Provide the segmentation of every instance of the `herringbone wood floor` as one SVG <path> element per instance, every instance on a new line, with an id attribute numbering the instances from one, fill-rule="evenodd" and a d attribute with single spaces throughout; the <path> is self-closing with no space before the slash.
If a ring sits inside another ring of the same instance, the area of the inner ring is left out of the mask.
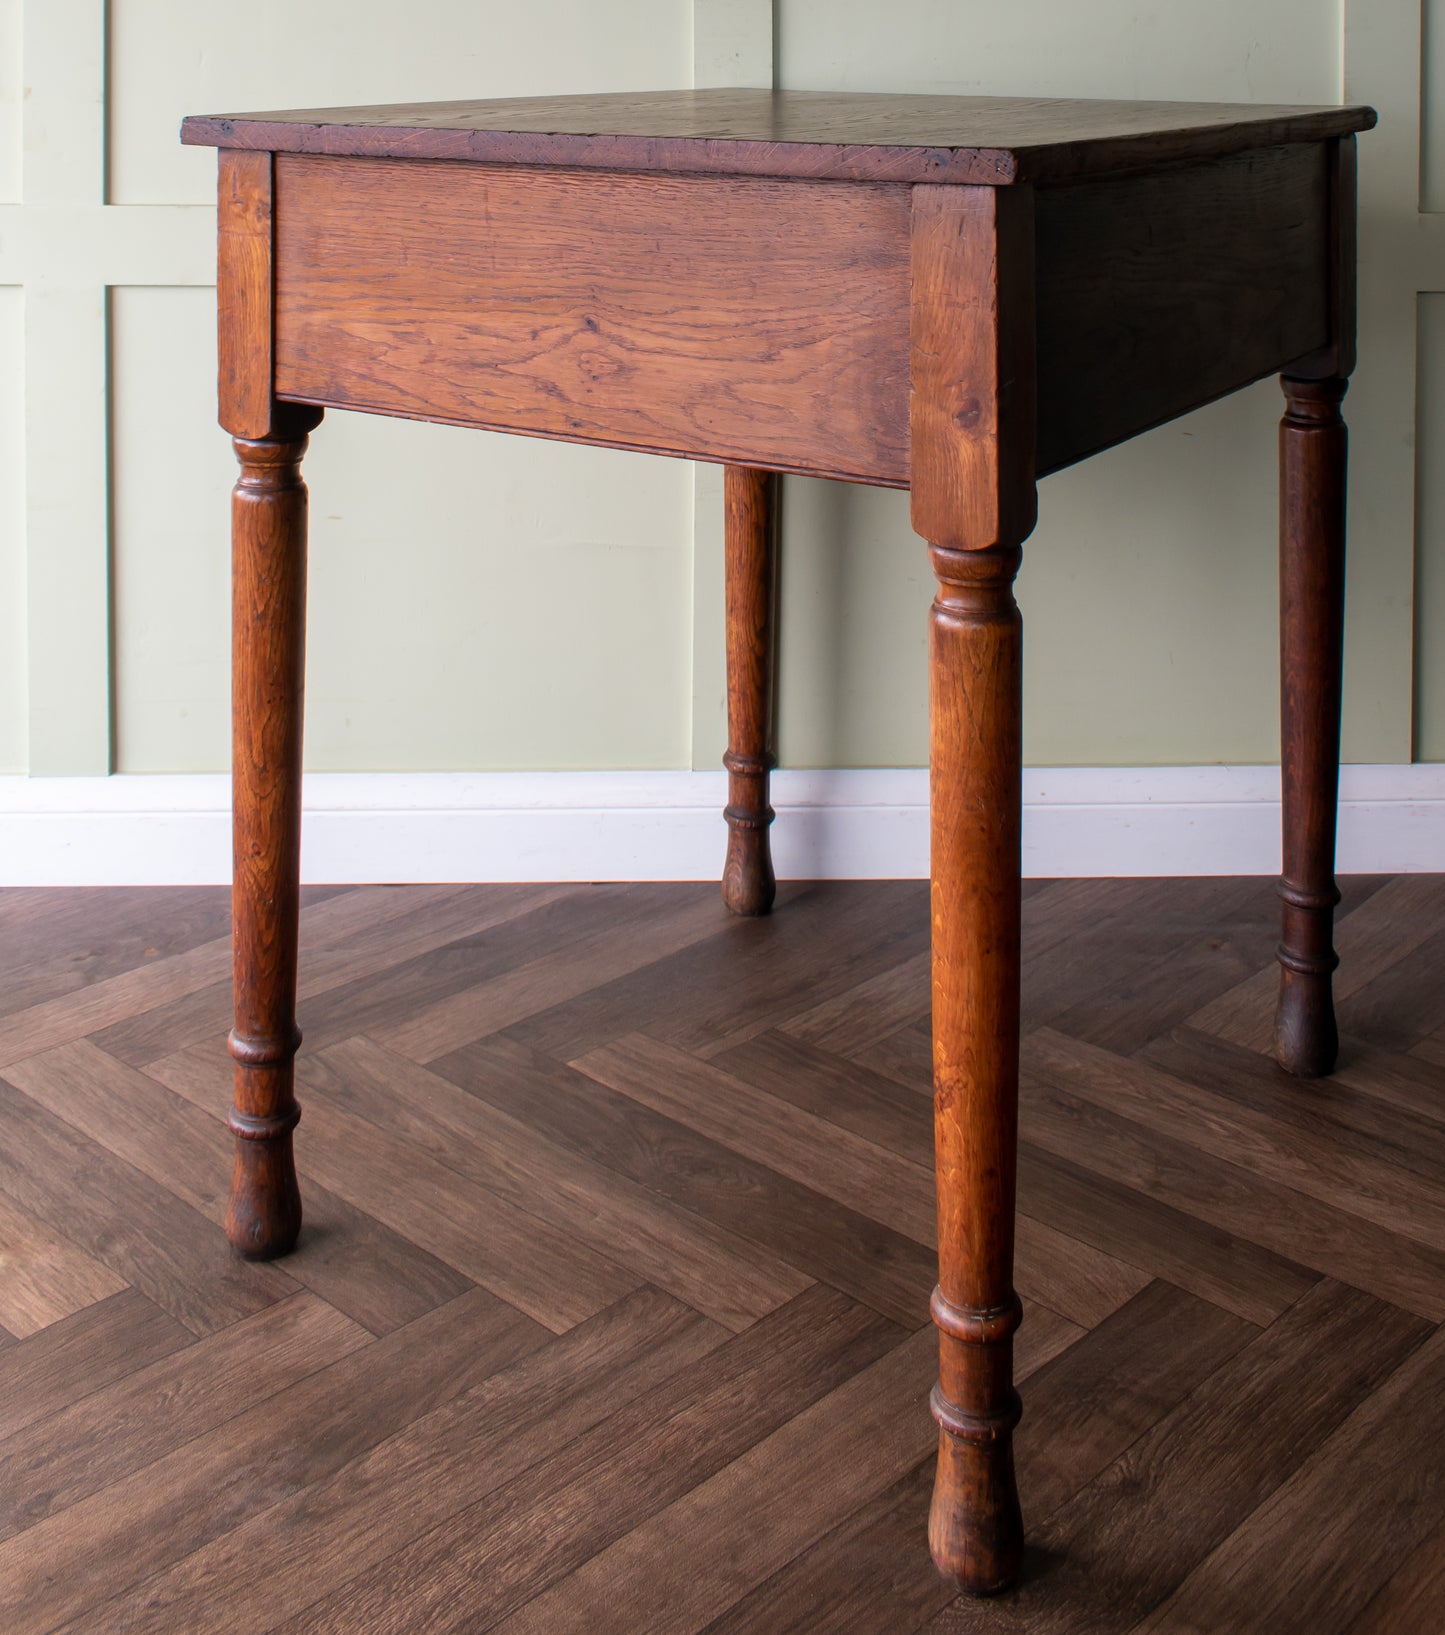
<path id="1" fill-rule="evenodd" d="M 300 1157 L 308 1218 L 302 1250 L 269 1268 L 232 1261 L 220 1233 L 228 1168 L 228 943 L 222 891 L 0 893 L 0 1620 L 5 1631 L 566 1632 L 1020 1632 L 1437 1635 L 1445 1626 L 1445 1333 L 1445 879 L 1350 880 L 1339 933 L 1343 1070 L 1320 1086 L 1290 1082 L 1267 1060 L 1275 907 L 1264 880 L 1060 881 L 1028 887 L 1019 1286 L 1025 1302 L 1020 1480 L 1034 1548 L 1026 1584 L 999 1603 L 951 1605 L 923 1545 L 934 1430 L 925 1402 L 934 1373 L 926 888 L 914 882 L 786 886 L 770 922 L 731 921 L 710 886 L 359 888 L 310 892 L 304 916 Z"/>

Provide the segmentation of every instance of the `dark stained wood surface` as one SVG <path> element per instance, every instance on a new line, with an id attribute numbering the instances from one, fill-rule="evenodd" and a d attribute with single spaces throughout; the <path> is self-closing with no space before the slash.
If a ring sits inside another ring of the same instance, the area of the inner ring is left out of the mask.
<path id="1" fill-rule="evenodd" d="M 467 160 L 484 163 L 827 179 L 1002 184 L 1018 181 L 1052 181 L 1290 142 L 1309 142 L 1372 127 L 1376 117 L 1368 107 L 1310 107 L 721 89 L 632 93 L 194 116 L 184 122 L 181 139 L 190 144 L 290 152 Z"/>
<path id="2" fill-rule="evenodd" d="M 1271 373 L 1324 346 L 1330 336 L 1332 261 L 1329 238 L 1331 204 L 1329 144 L 1264 149 L 1152 173 L 1035 189 L 1037 254 L 1038 472 L 1045 475 Z"/>
<path id="3" fill-rule="evenodd" d="M 735 179 L 708 183 L 668 176 L 604 176 L 284 155 L 276 159 L 276 392 L 281 397 L 550 436 L 897 483 L 907 472 L 908 189 Z"/>
<path id="4" fill-rule="evenodd" d="M 923 1548 L 937 1434 L 926 1408 L 933 1373 L 927 899 L 919 882 L 780 886 L 785 913 L 758 921 L 729 916 L 712 886 L 357 889 L 309 896 L 299 917 L 318 981 L 351 984 L 330 1036 L 302 1049 L 298 1155 L 309 1205 L 300 1247 L 281 1267 L 232 1260 L 221 1230 L 230 1061 L 182 1003 L 225 914 L 225 893 L 0 893 L 0 943 L 14 930 L 42 965 L 87 921 L 106 929 L 88 983 L 36 1001 L 41 1036 L 17 1025 L 0 1059 L 0 1211 L 38 1224 L 22 1248 L 34 1314 L 93 1299 L 0 1346 L 0 1595 L 8 1635 L 232 1629 L 304 1632 L 512 1630 L 719 1635 L 1239 1631 L 1241 1635 L 1413 1635 L 1445 1627 L 1445 1350 L 1445 1078 L 1437 1032 L 1445 879 L 1345 880 L 1338 941 L 1356 960 L 1336 1077 L 1305 1086 L 1270 1061 L 1269 881 L 1031 882 L 1023 906 L 1025 1038 L 1019 1184 L 1017 1376 L 1026 1383 L 1015 1454 L 1033 1543 L 1019 1590 L 989 1604 L 954 1602 Z M 449 956 L 454 1003 L 480 1002 L 448 1054 L 422 1060 L 368 1034 L 365 1003 L 425 949 Z M 527 1013 L 486 1011 L 494 935 L 529 950 Z M 1089 1030 L 1100 967 L 1181 977 L 1191 1025 L 1129 978 Z M 106 1054 L 122 1001 L 151 1023 L 143 1066 Z M 596 927 L 638 902 L 628 973 L 614 976 Z M 75 1256 L 104 1267 L 124 1288 L 76 1282 Z M 580 948 L 596 959 L 596 996 L 579 986 Z"/>
<path id="5" fill-rule="evenodd" d="M 1348 383 L 1339 377 L 1304 380 L 1283 379 L 1286 406 L 1279 433 L 1280 482 L 1281 776 L 1285 821 L 1280 892 L 1282 911 L 1280 1007 L 1275 1031 L 1280 1062 L 1304 1078 L 1330 1073 L 1337 1057 L 1337 1029 L 1331 990 L 1338 959 L 1332 944 L 1333 913 L 1339 898 L 1334 872 L 1339 772 L 1345 602 L 1346 471 L 1347 431 L 1339 409 Z"/>

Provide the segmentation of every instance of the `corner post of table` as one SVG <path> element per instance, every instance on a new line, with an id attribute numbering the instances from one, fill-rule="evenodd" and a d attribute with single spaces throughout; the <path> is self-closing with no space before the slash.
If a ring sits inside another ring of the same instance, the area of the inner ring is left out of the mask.
<path id="1" fill-rule="evenodd" d="M 913 527 L 927 542 L 938 589 L 929 616 L 932 975 L 939 1274 L 931 1309 L 940 1334 L 940 1378 L 931 1403 L 940 1427 L 940 1453 L 930 1519 L 930 1543 L 936 1565 L 973 1594 L 997 1593 L 1016 1579 L 1024 1535 L 1013 1467 L 1012 1434 L 1022 1409 L 1012 1381 L 1013 1336 L 1022 1314 L 1012 1283 L 1019 1057 L 1022 629 L 1012 584 L 1036 516 L 1033 201 L 1029 187 L 921 185 L 913 189 L 911 240 L 911 510 Z"/>
<path id="2" fill-rule="evenodd" d="M 1286 367 L 1280 379 L 1287 404 L 1279 432 L 1282 836 L 1280 990 L 1276 1021 L 1276 1052 L 1282 1067 L 1303 1078 L 1331 1073 L 1339 1051 L 1331 982 L 1338 960 L 1333 947 L 1333 914 L 1340 897 L 1334 874 L 1340 753 L 1345 565 L 1347 434 L 1340 408 L 1354 362 L 1355 145 L 1353 136 L 1330 144 L 1331 338 L 1327 347 Z"/>
<path id="3" fill-rule="evenodd" d="M 769 829 L 775 815 L 769 801 L 769 774 L 775 764 L 773 749 L 773 708 L 775 653 L 776 517 L 776 480 L 772 473 L 751 467 L 728 464 L 724 470 L 726 644 L 728 745 L 723 759 L 728 775 L 728 844 L 722 880 L 723 902 L 734 913 L 751 917 L 768 913 L 775 898 L 775 879 L 770 851 Z"/>
<path id="4" fill-rule="evenodd" d="M 222 149 L 219 158 L 218 302 L 220 423 L 232 436 L 241 471 L 232 496 L 233 929 L 235 1024 L 228 1043 L 234 1061 L 235 1100 L 229 1123 L 235 1138 L 235 1163 L 225 1230 L 236 1252 L 267 1259 L 293 1248 L 302 1222 L 291 1135 L 300 1116 L 293 1092 L 293 1062 L 301 1038 L 295 1022 L 300 858 L 302 706 L 304 670 L 307 498 L 299 470 L 310 432 L 321 421 L 321 409 L 276 401 L 273 396 L 273 156 L 266 152 Z"/>

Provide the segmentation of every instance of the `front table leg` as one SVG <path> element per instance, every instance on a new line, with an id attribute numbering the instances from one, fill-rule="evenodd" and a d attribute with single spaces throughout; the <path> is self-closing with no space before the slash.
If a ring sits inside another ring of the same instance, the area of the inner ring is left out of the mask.
<path id="1" fill-rule="evenodd" d="M 1013 1466 L 1012 1433 L 1022 1411 L 1012 1380 L 1012 1339 L 1022 1312 L 1012 1285 L 1019 1045 L 1021 750 L 1021 620 L 1011 587 L 1022 555 L 1017 546 L 965 551 L 930 547 L 938 588 L 930 619 L 933 1003 L 935 1114 L 940 1269 L 931 1309 L 940 1334 L 940 1378 L 931 1403 L 941 1429 L 939 1461 L 930 1519 L 930 1542 L 936 1563 L 976 1594 L 1003 1589 L 1016 1577 L 1023 1550 L 1022 1522 Z"/>
<path id="2" fill-rule="evenodd" d="M 1283 869 L 1279 889 L 1282 902 L 1281 982 L 1276 1024 L 1277 1055 L 1282 1067 L 1302 1077 L 1326 1076 L 1335 1065 L 1339 1043 L 1332 1001 L 1332 975 L 1339 962 L 1332 945 L 1333 912 L 1340 898 L 1334 875 L 1339 765 L 1344 589 L 1346 431 L 1339 409 L 1347 384 L 1343 378 L 1309 380 L 1283 377 L 1287 409 L 1280 428 L 1281 545 L 1280 549 Z"/>
<path id="3" fill-rule="evenodd" d="M 770 851 L 769 828 L 775 816 L 768 797 L 769 773 L 774 764 L 772 750 L 775 548 L 773 509 L 775 479 L 769 471 L 729 464 L 724 473 L 728 748 L 723 758 L 728 774 L 728 844 L 721 889 L 726 906 L 737 915 L 754 916 L 768 913 L 775 898 L 775 880 Z"/>
<path id="4" fill-rule="evenodd" d="M 233 912 L 235 1023 L 228 1045 L 235 1062 L 235 1107 L 229 1122 L 237 1143 L 226 1231 L 234 1250 L 248 1257 L 271 1258 L 294 1247 L 302 1214 L 292 1148 L 292 1132 L 300 1116 L 293 1092 L 293 1062 L 301 1038 L 295 1022 L 300 860 L 302 711 L 304 669 L 307 496 L 299 470 L 309 433 L 321 420 L 320 409 L 277 404 L 274 438 L 234 441 L 242 471 L 233 493 L 233 769 L 234 837 Z"/>

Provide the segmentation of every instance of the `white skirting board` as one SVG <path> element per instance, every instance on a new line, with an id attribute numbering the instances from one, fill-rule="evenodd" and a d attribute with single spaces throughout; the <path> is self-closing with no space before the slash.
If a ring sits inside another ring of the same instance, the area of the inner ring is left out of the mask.
<path id="1" fill-rule="evenodd" d="M 312 883 L 707 879 L 719 876 L 725 845 L 722 772 L 660 772 L 313 774 L 306 778 L 303 874 Z M 1024 777 L 1024 872 L 1032 877 L 1271 874 L 1279 869 L 1279 775 L 1277 767 L 1031 768 Z M 124 775 L 107 778 L 0 778 L 0 886 L 218 884 L 230 879 L 229 779 L 221 775 Z M 926 876 L 929 862 L 926 772 L 907 770 L 781 771 L 773 779 L 775 861 L 779 878 L 905 878 Z M 1445 765 L 1352 765 L 1342 773 L 1339 866 L 1341 873 L 1445 871 Z"/>

